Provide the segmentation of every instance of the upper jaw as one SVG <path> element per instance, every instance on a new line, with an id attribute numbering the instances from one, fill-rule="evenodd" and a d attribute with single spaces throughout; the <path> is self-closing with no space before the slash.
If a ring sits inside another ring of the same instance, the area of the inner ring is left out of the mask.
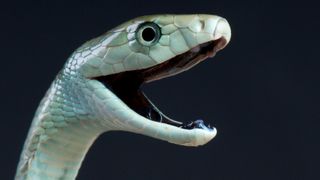
<path id="1" fill-rule="evenodd" d="M 140 71 L 143 75 L 143 83 L 146 83 L 161 79 L 167 77 L 173 76 L 189 69 L 201 62 L 209 57 L 214 57 L 217 52 L 225 47 L 227 43 L 228 43 L 226 38 L 224 37 L 219 37 L 221 38 L 204 43 L 192 48 L 188 51 L 179 55 L 176 56 L 169 60 L 155 66 Z"/>

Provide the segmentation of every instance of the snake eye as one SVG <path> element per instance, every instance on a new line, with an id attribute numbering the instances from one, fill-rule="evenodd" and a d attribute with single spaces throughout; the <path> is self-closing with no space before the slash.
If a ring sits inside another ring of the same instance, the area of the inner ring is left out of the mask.
<path id="1" fill-rule="evenodd" d="M 138 27 L 138 29 L 136 35 L 137 40 L 143 45 L 147 46 L 151 46 L 158 42 L 158 41 L 160 38 L 161 34 L 159 26 L 156 24 L 151 22 L 147 22 L 142 24 Z"/>

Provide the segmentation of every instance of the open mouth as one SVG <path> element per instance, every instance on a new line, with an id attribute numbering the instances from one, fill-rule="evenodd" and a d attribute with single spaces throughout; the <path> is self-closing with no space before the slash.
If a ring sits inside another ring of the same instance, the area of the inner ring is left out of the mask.
<path id="1" fill-rule="evenodd" d="M 150 120 L 171 125 L 185 129 L 192 129 L 196 128 L 210 131 L 213 130 L 210 126 L 206 126 L 202 120 L 197 120 L 189 123 L 181 122 L 172 119 L 163 114 L 145 95 L 141 89 L 142 84 L 157 80 L 174 75 L 187 70 L 209 57 L 212 57 L 228 43 L 225 38 L 221 37 L 221 38 L 197 46 L 182 54 L 178 55 L 173 58 L 155 66 L 139 70 L 128 71 L 110 75 L 94 78 L 103 84 L 123 101 L 126 105 L 139 114 Z"/>

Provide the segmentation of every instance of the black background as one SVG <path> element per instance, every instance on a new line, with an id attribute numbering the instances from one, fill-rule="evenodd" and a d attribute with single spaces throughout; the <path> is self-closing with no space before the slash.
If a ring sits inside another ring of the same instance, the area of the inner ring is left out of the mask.
<path id="1" fill-rule="evenodd" d="M 243 1 L 230 0 L 192 1 L 165 0 L 157 1 L 104 1 L 99 2 L 91 1 L 70 1 L 66 2 L 48 1 L 13 2 L 1 4 L 1 60 L 1 118 L 0 133 L 1 144 L 0 179 L 13 179 L 20 152 L 35 110 L 41 98 L 71 52 L 84 42 L 101 34 L 119 24 L 140 15 L 164 13 L 204 13 L 217 14 L 226 18 L 231 25 L 233 34 L 230 44 L 215 57 L 180 75 L 149 84 L 144 88 L 146 93 L 163 112 L 177 120 L 188 121 L 203 118 L 218 128 L 218 136 L 205 146 L 194 148 L 178 146 L 135 134 L 115 132 L 102 135 L 91 148 L 80 170 L 78 179 L 131 179 L 140 180 L 185 179 L 196 180 L 201 179 L 224 180 L 309 180 L 320 179 L 320 132 L 320 91 L 319 34 L 320 26 L 319 5 L 310 1 L 261 1 L 257 0 Z"/>

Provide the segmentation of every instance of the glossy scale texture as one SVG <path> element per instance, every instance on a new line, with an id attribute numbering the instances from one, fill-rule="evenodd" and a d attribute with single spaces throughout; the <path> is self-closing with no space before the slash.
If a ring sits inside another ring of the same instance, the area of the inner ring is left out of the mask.
<path id="1" fill-rule="evenodd" d="M 149 120 L 133 111 L 114 94 L 102 84 L 93 78 L 126 71 L 142 69 L 158 65 L 203 43 L 215 40 L 223 37 L 229 42 L 231 35 L 230 27 L 225 19 L 212 15 L 156 15 L 139 17 L 129 21 L 115 28 L 100 36 L 85 43 L 73 53 L 55 79 L 38 107 L 26 140 L 17 171 L 16 179 L 44 180 L 49 179 L 75 179 L 82 162 L 89 148 L 97 137 L 104 132 L 116 130 L 127 131 L 141 134 L 184 146 L 196 146 L 205 144 L 216 135 L 216 130 L 208 131 L 201 129 L 185 129 Z M 155 22 L 160 28 L 162 33 L 159 41 L 151 46 L 146 46 L 138 42 L 136 32 L 140 24 L 145 22 Z"/>

